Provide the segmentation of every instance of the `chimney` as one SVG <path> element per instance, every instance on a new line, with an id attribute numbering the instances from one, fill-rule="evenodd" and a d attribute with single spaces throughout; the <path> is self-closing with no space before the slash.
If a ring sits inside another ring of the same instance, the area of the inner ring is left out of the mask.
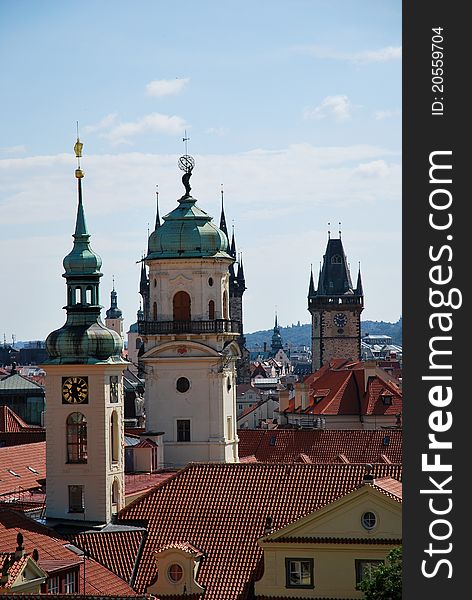
<path id="1" fill-rule="evenodd" d="M 17 560 L 23 557 L 25 554 L 23 543 L 23 536 L 20 531 L 17 535 L 17 547 L 15 551 L 15 559 Z"/>
<path id="2" fill-rule="evenodd" d="M 271 516 L 267 516 L 266 519 L 266 521 L 264 529 L 264 535 L 269 535 L 271 534 L 273 530 L 272 523 L 273 521 Z"/>
<path id="3" fill-rule="evenodd" d="M 372 464 L 365 464 L 365 472 L 363 478 L 363 484 L 368 483 L 373 483 L 374 481 L 374 477 L 371 473 L 373 466 Z"/>

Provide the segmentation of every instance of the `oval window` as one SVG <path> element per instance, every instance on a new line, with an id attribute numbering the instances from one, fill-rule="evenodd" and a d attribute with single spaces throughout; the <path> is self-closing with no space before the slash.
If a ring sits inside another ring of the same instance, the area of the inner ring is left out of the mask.
<path id="1" fill-rule="evenodd" d="M 208 280 L 208 282 L 209 286 L 213 286 L 213 279 L 211 276 Z"/>
<path id="2" fill-rule="evenodd" d="M 178 564 L 174 563 L 169 566 L 168 571 L 168 576 L 171 582 L 176 583 L 180 581 L 182 579 L 183 575 L 183 571 L 182 567 Z"/>
<path id="3" fill-rule="evenodd" d="M 376 515 L 372 512 L 368 511 L 363 514 L 361 519 L 363 527 L 368 530 L 370 530 L 374 528 L 376 524 L 377 518 L 376 520 Z"/>
<path id="4" fill-rule="evenodd" d="M 190 381 L 185 377 L 181 377 L 177 380 L 176 385 L 176 387 L 179 392 L 184 393 L 188 391 L 190 387 Z"/>

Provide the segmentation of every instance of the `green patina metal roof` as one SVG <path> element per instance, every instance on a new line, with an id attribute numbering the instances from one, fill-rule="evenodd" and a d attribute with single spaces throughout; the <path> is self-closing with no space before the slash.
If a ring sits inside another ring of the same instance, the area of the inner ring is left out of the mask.
<path id="1" fill-rule="evenodd" d="M 179 206 L 163 218 L 163 223 L 150 235 L 147 259 L 166 258 L 198 258 L 211 257 L 232 258 L 227 252 L 228 248 L 228 240 L 224 232 L 213 223 L 211 217 L 196 205 L 196 199 L 187 195 L 179 199 Z"/>
<path id="2" fill-rule="evenodd" d="M 82 199 L 81 179 L 78 180 L 79 192 L 79 200 L 77 212 L 75 232 L 73 235 L 74 241 L 73 250 L 63 259 L 63 265 L 65 270 L 64 277 L 71 275 L 76 275 L 80 276 L 87 275 L 97 275 L 101 276 L 100 270 L 102 263 L 101 258 L 92 249 L 89 241 L 90 235 L 88 233 Z"/>
<path id="3" fill-rule="evenodd" d="M 25 378 L 17 373 L 15 373 L 0 380 L 0 392 L 7 391 L 36 391 L 43 392 L 43 387 L 35 382 Z"/>

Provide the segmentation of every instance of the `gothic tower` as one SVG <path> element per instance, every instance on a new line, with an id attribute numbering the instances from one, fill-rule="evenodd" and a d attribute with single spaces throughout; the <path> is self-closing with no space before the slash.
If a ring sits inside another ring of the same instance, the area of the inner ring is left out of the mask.
<path id="1" fill-rule="evenodd" d="M 140 360 L 144 366 L 145 382 L 146 427 L 149 434 L 164 432 L 164 462 L 169 465 L 183 465 L 191 461 L 238 462 L 236 424 L 236 362 L 240 355 L 237 340 L 240 334 L 240 322 L 231 319 L 229 301 L 229 266 L 234 262 L 228 251 L 228 241 L 224 232 L 212 223 L 211 217 L 196 205 L 196 199 L 190 195 L 190 179 L 194 163 L 193 158 L 186 155 L 179 160 L 179 167 L 186 171 L 182 178 L 186 193 L 178 200 L 179 205 L 165 217 L 150 235 L 145 263 L 149 269 L 149 309 L 138 323 L 139 331 L 144 343 L 144 350 Z"/>
<path id="2" fill-rule="evenodd" d="M 308 309 L 312 316 L 312 366 L 314 371 L 335 358 L 342 358 L 354 360 L 361 360 L 361 330 L 360 318 L 363 307 L 363 293 L 360 268 L 356 288 L 353 287 L 346 256 L 342 245 L 341 236 L 337 239 L 329 239 L 320 271 L 317 290 L 314 285 L 313 273 L 311 273 L 308 298 Z"/>
<path id="3" fill-rule="evenodd" d="M 79 168 L 82 145 L 78 139 L 75 148 L 79 164 L 75 174 L 78 180 L 78 205 L 73 249 L 63 260 L 67 290 L 66 322 L 61 328 L 49 334 L 45 344 L 49 357 L 44 366 L 47 375 L 46 380 L 47 488 L 46 515 L 48 519 L 73 520 L 104 523 L 109 522 L 113 514 L 124 506 L 124 483 L 123 396 L 122 373 L 126 365 L 121 357 L 122 340 L 119 334 L 103 325 L 100 318 L 99 287 L 101 259 L 91 248 L 82 199 L 82 183 L 83 171 Z"/>
<path id="4" fill-rule="evenodd" d="M 246 347 L 246 339 L 243 332 L 243 295 L 246 289 L 242 254 L 237 258 L 235 235 L 233 226 L 231 246 L 228 252 L 234 261 L 229 266 L 229 295 L 230 317 L 233 320 L 241 323 L 241 332 L 237 340 L 240 349 L 241 357 L 237 362 L 237 383 L 250 383 L 250 357 L 249 352 Z M 220 228 L 229 240 L 224 209 L 224 197 L 223 190 L 221 190 L 221 205 Z M 236 263 L 238 265 L 236 273 L 235 267 Z"/>

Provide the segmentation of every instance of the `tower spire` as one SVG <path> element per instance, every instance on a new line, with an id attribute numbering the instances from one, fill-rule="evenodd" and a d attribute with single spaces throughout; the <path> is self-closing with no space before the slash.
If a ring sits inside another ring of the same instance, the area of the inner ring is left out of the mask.
<path id="1" fill-rule="evenodd" d="M 160 223 L 159 206 L 159 191 L 158 187 L 159 187 L 156 183 L 156 211 L 155 230 L 156 230 L 160 227 Z"/>
<path id="2" fill-rule="evenodd" d="M 309 291 L 308 296 L 309 298 L 315 295 L 314 281 L 313 276 L 313 271 L 312 266 L 311 264 L 310 276 Z"/>
<path id="3" fill-rule="evenodd" d="M 219 227 L 225 234 L 227 238 L 229 238 L 228 233 L 225 215 L 224 208 L 224 193 L 223 184 L 221 184 L 221 210 L 220 223 Z"/>
<path id="4" fill-rule="evenodd" d="M 363 288 L 361 274 L 361 265 L 359 260 L 358 273 L 358 274 L 356 286 L 356 294 L 360 296 L 363 296 Z"/>

